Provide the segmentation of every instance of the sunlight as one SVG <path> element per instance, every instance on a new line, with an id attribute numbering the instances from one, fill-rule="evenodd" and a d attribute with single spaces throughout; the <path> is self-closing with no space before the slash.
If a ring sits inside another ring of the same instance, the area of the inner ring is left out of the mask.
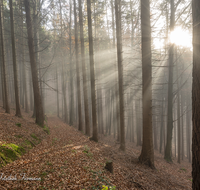
<path id="1" fill-rule="evenodd" d="M 172 33 L 171 31 L 170 38 L 170 42 L 176 45 L 181 47 L 185 47 L 192 48 L 192 36 L 189 34 L 190 33 L 184 30 L 180 27 L 177 27 Z"/>
<path id="2" fill-rule="evenodd" d="M 153 44 L 155 48 L 155 49 L 159 50 L 163 48 L 164 48 L 165 43 L 164 39 L 158 38 L 154 38 L 153 40 Z"/>

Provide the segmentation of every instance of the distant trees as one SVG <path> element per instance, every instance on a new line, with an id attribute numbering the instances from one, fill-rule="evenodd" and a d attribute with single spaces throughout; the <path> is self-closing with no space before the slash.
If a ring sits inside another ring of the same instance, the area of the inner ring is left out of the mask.
<path id="1" fill-rule="evenodd" d="M 200 146 L 200 119 L 199 115 L 200 111 L 200 103 L 199 99 L 200 95 L 200 84 L 199 86 L 200 77 L 199 72 L 200 74 L 200 1 L 198 0 L 192 0 L 192 7 L 193 27 L 193 74 L 192 95 L 192 113 L 193 117 L 192 119 L 193 127 L 192 152 L 193 150 L 192 161 L 192 178 L 193 176 L 192 185 L 192 190 L 196 190 L 200 189 L 200 152 L 199 154 Z"/>

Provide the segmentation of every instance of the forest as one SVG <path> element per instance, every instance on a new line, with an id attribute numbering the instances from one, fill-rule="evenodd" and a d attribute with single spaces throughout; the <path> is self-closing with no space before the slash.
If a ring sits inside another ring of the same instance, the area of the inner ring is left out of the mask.
<path id="1" fill-rule="evenodd" d="M 82 190 L 97 189 L 101 190 L 162 189 L 187 189 L 200 190 L 200 58 L 200 0 L 54 0 L 0 0 L 0 177 L 0 189 L 60 189 L 73 189 Z"/>

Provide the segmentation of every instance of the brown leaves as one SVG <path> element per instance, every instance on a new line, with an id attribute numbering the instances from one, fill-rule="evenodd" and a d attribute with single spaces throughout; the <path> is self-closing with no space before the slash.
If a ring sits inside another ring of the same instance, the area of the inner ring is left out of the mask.
<path id="1" fill-rule="evenodd" d="M 127 143 L 127 153 L 119 152 L 118 147 L 114 142 L 113 138 L 109 137 L 102 139 L 97 143 L 88 140 L 88 138 L 72 127 L 70 127 L 65 124 L 59 119 L 55 117 L 50 117 L 48 123 L 50 128 L 51 134 L 39 144 L 28 153 L 21 157 L 22 158 L 0 169 L 0 171 L 6 175 L 19 175 L 25 173 L 27 177 L 41 178 L 41 181 L 22 180 L 14 181 L 4 181 L 0 180 L 0 186 L 5 189 L 79 189 L 92 189 L 92 187 L 101 189 L 102 185 L 116 185 L 118 189 L 128 190 L 133 189 L 164 189 L 169 186 L 172 189 L 191 189 L 191 181 L 187 179 L 191 178 L 191 166 L 187 163 L 183 162 L 182 167 L 187 169 L 186 172 L 179 173 L 180 165 L 174 164 L 170 165 L 165 162 L 162 155 L 156 153 L 155 163 L 157 170 L 154 171 L 137 163 L 137 156 L 140 151 L 140 148 L 134 146 L 133 144 Z M 22 135 L 32 134 L 43 135 L 42 131 L 38 131 L 37 127 L 34 123 L 33 119 L 27 116 L 23 119 L 0 113 L 0 129 L 3 133 L 0 133 L 0 142 L 8 141 L 13 142 L 17 141 L 14 135 L 19 135 L 19 130 L 26 130 Z M 107 160 L 112 160 L 113 162 L 114 173 L 112 174 L 105 170 L 104 167 Z M 14 124 L 18 122 L 22 124 L 20 129 Z M 9 134 L 11 136 L 7 138 Z"/>

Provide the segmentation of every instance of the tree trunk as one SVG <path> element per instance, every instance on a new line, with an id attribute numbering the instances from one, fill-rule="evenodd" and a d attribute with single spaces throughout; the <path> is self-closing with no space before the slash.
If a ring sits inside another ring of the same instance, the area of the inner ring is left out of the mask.
<path id="1" fill-rule="evenodd" d="M 74 103 L 73 90 L 74 92 L 73 85 L 73 70 L 72 55 L 72 44 L 71 40 L 72 42 L 71 31 L 71 27 L 72 17 L 71 19 L 72 15 L 72 4 L 71 0 L 70 1 L 70 16 L 69 31 L 69 36 L 70 52 L 70 101 L 71 99 L 70 105 L 70 109 L 69 124 L 72 125 L 73 125 L 74 108 Z"/>
<path id="2" fill-rule="evenodd" d="M 83 86 L 84 98 L 85 121 L 86 135 L 90 136 L 90 132 L 89 117 L 89 112 L 88 97 L 87 80 L 86 70 L 85 59 L 85 51 L 84 40 L 83 27 L 83 23 L 82 6 L 82 2 L 83 1 L 79 0 L 79 16 L 80 32 L 81 48 L 82 67 L 83 79 Z"/>
<path id="3" fill-rule="evenodd" d="M 17 63 L 16 54 L 15 37 L 14 24 L 13 7 L 12 0 L 9 0 L 10 10 L 10 16 L 11 32 L 12 46 L 12 50 L 13 66 L 14 78 L 15 94 L 16 111 L 16 114 L 15 115 L 19 117 L 22 117 L 21 112 L 20 104 L 19 99 L 19 91 L 18 78 Z"/>
<path id="4" fill-rule="evenodd" d="M 125 151 L 125 131 L 124 114 L 124 97 L 123 80 L 123 67 L 122 46 L 122 42 L 121 25 L 121 0 L 115 0 L 115 4 L 116 22 L 116 27 L 117 45 L 117 49 L 118 67 L 118 76 L 119 82 L 118 80 L 119 90 L 119 108 L 120 116 L 119 114 L 120 120 L 120 150 Z"/>
<path id="5" fill-rule="evenodd" d="M 23 27 L 24 29 L 23 25 L 24 27 L 23 22 L 23 15 L 22 4 L 22 0 L 20 0 L 20 6 L 21 22 L 21 28 L 22 26 L 21 33 L 21 41 L 22 39 L 21 44 L 22 42 L 21 49 L 21 56 L 23 71 L 23 84 L 24 88 L 25 104 L 25 112 L 27 113 L 29 112 L 28 97 L 27 88 L 27 84 L 26 80 L 27 80 L 26 74 L 26 70 L 25 65 L 26 67 L 25 61 L 24 46 L 24 40 Z"/>
<path id="6" fill-rule="evenodd" d="M 90 68 L 91 84 L 91 88 L 92 106 L 92 112 L 93 130 L 93 135 L 91 139 L 97 142 L 98 140 L 98 132 L 97 121 L 96 98 L 96 93 L 95 76 L 94 59 L 93 49 L 93 45 L 92 28 L 91 11 L 91 0 L 87 0 L 87 4 L 88 22 L 88 28 L 89 44 L 89 48 L 90 64 Z"/>
<path id="7" fill-rule="evenodd" d="M 167 162 L 172 162 L 172 154 L 171 156 L 172 148 L 172 139 L 173 121 L 173 75 L 174 57 L 174 44 L 171 44 L 169 51 L 169 70 L 168 87 L 168 105 L 167 122 L 167 140 L 165 149 L 165 153 L 164 157 Z M 170 29 L 171 33 L 174 29 L 175 21 L 175 15 L 174 0 L 171 0 L 171 14 L 170 25 Z"/>
<path id="8" fill-rule="evenodd" d="M 38 76 L 37 71 L 37 65 L 36 61 L 34 48 L 33 33 L 33 29 L 31 19 L 30 7 L 30 3 L 29 0 L 24 0 L 25 9 L 26 13 L 26 20 L 27 26 L 28 42 L 29 52 L 31 67 L 32 76 L 33 86 L 34 96 L 34 100 L 36 115 L 36 123 L 41 126 L 45 125 L 44 124 L 44 116 L 42 102 L 39 87 Z"/>
<path id="9" fill-rule="evenodd" d="M 160 150 L 159 148 L 160 154 L 162 152 L 163 138 L 163 132 L 164 124 L 163 126 L 164 120 L 163 122 L 164 116 L 164 109 L 165 101 L 164 103 L 165 99 L 163 97 L 162 102 L 162 106 L 161 117 L 161 121 L 160 136 Z"/>
<path id="10" fill-rule="evenodd" d="M 180 134 L 181 135 L 180 120 L 180 101 L 179 86 L 180 88 L 179 82 L 179 78 L 177 80 L 177 87 L 178 91 L 177 96 L 178 96 L 177 101 L 177 120 L 178 136 L 178 158 L 177 162 L 180 164 L 181 148 L 181 138 Z M 178 73 L 178 67 L 176 62 L 176 76 L 179 77 Z"/>
<path id="11" fill-rule="evenodd" d="M 3 6 L 3 0 L 1 0 L 0 3 L 1 3 L 0 8 L 0 29 L 1 37 L 0 35 L 1 41 L 1 51 L 0 49 L 1 53 L 2 66 L 3 74 L 3 81 L 4 93 L 5 103 L 5 107 L 6 113 L 10 113 L 9 96 L 7 81 L 7 68 L 6 59 L 5 42 L 4 27 L 4 23 Z"/>
<path id="12" fill-rule="evenodd" d="M 79 120 L 78 124 L 78 128 L 81 132 L 83 130 L 82 127 L 82 121 L 81 100 L 81 96 L 80 81 L 79 65 L 78 45 L 78 29 L 77 22 L 76 7 L 76 0 L 74 0 L 74 12 L 75 28 L 75 44 L 76 60 L 76 69 L 77 85 L 77 90 L 78 106 L 78 114 Z"/>
<path id="13" fill-rule="evenodd" d="M 200 95 L 200 84 L 199 86 L 200 77 L 199 72 L 200 74 L 200 1 L 198 0 L 192 0 L 192 4 L 193 28 L 193 74 L 192 95 L 192 120 L 193 124 L 192 141 L 192 175 L 193 179 L 192 182 L 192 186 L 193 190 L 199 190 L 200 188 L 200 156 L 199 152 L 200 148 L 200 115 L 199 117 L 200 109 L 200 103 L 199 99 Z"/>
<path id="14" fill-rule="evenodd" d="M 142 102 L 143 124 L 143 138 L 142 151 L 140 157 L 139 155 L 139 160 L 140 162 L 148 165 L 149 167 L 154 168 L 154 151 L 153 147 L 152 126 L 152 77 L 151 56 L 151 36 L 150 15 L 150 5 L 149 0 L 141 0 L 141 17 L 142 47 Z"/>

